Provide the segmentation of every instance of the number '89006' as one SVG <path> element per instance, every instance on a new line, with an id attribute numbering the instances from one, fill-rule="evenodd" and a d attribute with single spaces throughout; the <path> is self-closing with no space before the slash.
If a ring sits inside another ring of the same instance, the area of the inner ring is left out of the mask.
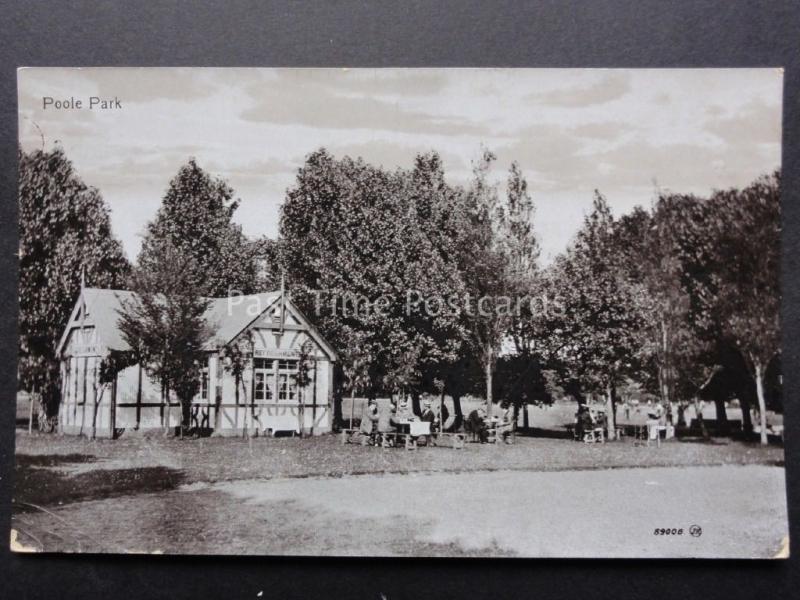
<path id="1" fill-rule="evenodd" d="M 655 528 L 653 533 L 657 536 L 679 535 L 683 535 L 685 529 L 681 528 Z"/>

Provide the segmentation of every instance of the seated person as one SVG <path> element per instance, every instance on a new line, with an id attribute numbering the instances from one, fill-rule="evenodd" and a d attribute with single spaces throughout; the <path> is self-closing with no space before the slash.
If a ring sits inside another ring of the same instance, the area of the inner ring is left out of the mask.
<path id="1" fill-rule="evenodd" d="M 594 427 L 594 425 L 589 408 L 586 405 L 580 404 L 576 416 L 575 428 L 577 440 L 582 441 L 585 434 L 591 431 Z"/>
<path id="2" fill-rule="evenodd" d="M 514 430 L 514 419 L 513 410 L 511 404 L 505 403 L 503 406 L 503 411 L 501 415 L 500 420 L 497 426 L 497 434 L 507 443 L 511 443 L 511 436 Z"/>
<path id="3" fill-rule="evenodd" d="M 425 400 L 423 403 L 423 408 L 422 413 L 420 419 L 421 421 L 430 423 L 430 431 L 432 435 L 435 432 L 438 421 L 436 415 L 432 409 L 431 402 L 430 400 Z"/>
<path id="4" fill-rule="evenodd" d="M 485 409 L 481 407 L 479 409 L 471 411 L 467 419 L 465 428 L 477 436 L 481 443 L 485 443 L 488 439 L 488 434 L 486 422 L 486 413 Z"/>
<path id="5" fill-rule="evenodd" d="M 395 437 L 393 434 L 399 430 L 400 424 L 397 415 L 397 405 L 393 399 L 390 403 L 389 411 L 380 412 L 378 424 L 378 432 L 382 435 L 383 439 L 387 440 L 389 445 L 394 445 L 395 441 Z"/>
<path id="6" fill-rule="evenodd" d="M 374 399 L 370 399 L 361 419 L 360 428 L 361 435 L 362 434 L 369 437 L 369 442 L 374 444 L 376 440 L 377 429 L 377 425 L 379 418 L 377 404 Z"/>
<path id="7" fill-rule="evenodd" d="M 404 396 L 400 401 L 397 411 L 398 417 L 401 420 L 408 421 L 412 421 L 417 419 L 416 415 L 414 414 L 407 397 Z"/>
<path id="8" fill-rule="evenodd" d="M 423 408 L 421 416 L 421 420 L 431 423 L 431 431 L 434 431 L 434 425 L 438 424 L 438 420 L 432 408 L 432 404 L 430 400 L 425 400 L 423 403 Z"/>

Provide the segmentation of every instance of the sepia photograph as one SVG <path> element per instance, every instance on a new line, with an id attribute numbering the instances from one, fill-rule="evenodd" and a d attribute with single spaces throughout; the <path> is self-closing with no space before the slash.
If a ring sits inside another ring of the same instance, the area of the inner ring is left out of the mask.
<path id="1" fill-rule="evenodd" d="M 19 354 L 10 550 L 21 553 L 68 553 L 426 557 L 733 558 L 789 558 L 781 360 L 781 145 L 784 72 L 780 68 L 669 69 L 29 67 L 18 69 Z"/>

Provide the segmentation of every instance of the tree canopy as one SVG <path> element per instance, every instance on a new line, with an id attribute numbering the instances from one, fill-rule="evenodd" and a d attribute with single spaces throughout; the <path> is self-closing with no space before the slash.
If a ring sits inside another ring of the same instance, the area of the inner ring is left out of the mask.
<path id="1" fill-rule="evenodd" d="M 79 293 L 82 276 L 88 285 L 105 288 L 124 287 L 130 267 L 121 245 L 112 233 L 109 210 L 99 191 L 86 185 L 79 176 L 61 148 L 57 147 L 51 151 L 19 152 L 19 295 L 20 301 L 19 324 L 19 368 L 20 384 L 23 389 L 40 391 L 48 415 L 55 412 L 59 397 L 59 370 L 55 350 Z"/>
<path id="2" fill-rule="evenodd" d="M 210 297 L 225 297 L 233 290 L 245 293 L 253 292 L 259 281 L 259 258 L 262 254 L 262 244 L 248 240 L 239 226 L 231 220 L 239 204 L 231 187 L 223 180 L 214 178 L 201 168 L 194 159 L 190 159 L 171 181 L 154 220 L 149 223 L 138 259 L 138 266 L 145 268 L 159 260 L 160 245 L 167 242 L 177 251 L 190 257 L 195 279 L 200 283 L 203 294 Z"/>

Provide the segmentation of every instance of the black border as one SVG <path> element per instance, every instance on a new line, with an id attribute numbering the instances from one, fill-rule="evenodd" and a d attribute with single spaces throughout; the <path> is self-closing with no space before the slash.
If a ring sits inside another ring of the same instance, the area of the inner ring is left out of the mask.
<path id="1" fill-rule="evenodd" d="M 1 538 L 8 539 L 14 444 L 14 391 L 16 387 L 16 67 L 21 66 L 350 66 L 655 67 L 733 67 L 764 66 L 785 67 L 783 162 L 784 269 L 784 349 L 787 437 L 787 469 L 792 539 L 800 545 L 800 529 L 796 524 L 800 486 L 800 412 L 797 408 L 800 325 L 796 308 L 800 295 L 798 281 L 800 152 L 800 62 L 799 58 L 800 4 L 785 0 L 623 0 L 479 1 L 360 0 L 260 2 L 237 0 L 0 1 L 2 84 L 0 88 L 0 193 L 0 274 L 2 360 L 0 364 Z M 800 582 L 797 556 L 787 561 L 668 561 L 429 559 L 320 559 L 187 557 L 13 556 L 0 540 L 0 594 L 8 598 L 89 598 L 93 597 L 250 598 L 320 598 L 486 598 L 636 597 L 729 599 L 756 595 L 788 598 Z"/>

